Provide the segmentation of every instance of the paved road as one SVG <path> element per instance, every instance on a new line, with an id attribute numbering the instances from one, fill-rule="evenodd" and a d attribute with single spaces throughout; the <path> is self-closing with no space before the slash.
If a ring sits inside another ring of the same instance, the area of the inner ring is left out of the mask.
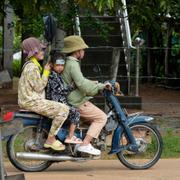
<path id="1" fill-rule="evenodd" d="M 180 159 L 161 159 L 155 166 L 150 169 L 146 170 L 140 170 L 138 171 L 134 170 L 130 170 L 125 167 L 117 160 L 99 160 L 80 163 L 68 162 L 58 163 L 53 165 L 44 172 L 32 173 L 25 173 L 25 180 L 180 180 Z M 9 175 L 21 173 L 21 172 L 17 170 L 9 164 L 6 164 L 6 169 Z"/>

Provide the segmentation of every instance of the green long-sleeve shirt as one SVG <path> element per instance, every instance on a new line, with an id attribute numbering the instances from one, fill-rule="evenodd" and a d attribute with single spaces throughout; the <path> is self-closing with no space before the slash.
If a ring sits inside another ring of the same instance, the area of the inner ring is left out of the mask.
<path id="1" fill-rule="evenodd" d="M 103 89 L 104 88 L 104 84 L 100 83 L 95 84 L 94 82 L 84 77 L 81 71 L 80 66 L 79 60 L 71 56 L 68 56 L 66 60 L 66 64 L 64 70 L 62 74 L 63 79 L 66 83 L 70 85 L 70 84 L 74 83 L 76 87 L 76 89 L 69 94 L 68 97 L 68 102 L 72 105 L 76 107 L 78 107 L 90 99 L 95 95 L 99 92 L 98 91 Z"/>

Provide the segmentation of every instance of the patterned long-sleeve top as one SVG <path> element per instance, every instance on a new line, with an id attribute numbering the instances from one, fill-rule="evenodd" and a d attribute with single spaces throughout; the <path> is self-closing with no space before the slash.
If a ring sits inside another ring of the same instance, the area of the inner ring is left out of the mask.
<path id="1" fill-rule="evenodd" d="M 28 108 L 28 107 L 33 105 L 34 102 L 40 99 L 45 99 L 45 88 L 47 84 L 48 80 L 48 77 L 50 72 L 46 70 L 43 71 L 42 76 L 41 74 L 42 68 L 37 60 L 33 57 L 34 58 L 31 58 L 28 64 L 24 67 L 23 71 L 19 80 L 18 91 L 18 103 L 20 107 L 29 109 Z"/>
<path id="2" fill-rule="evenodd" d="M 65 84 L 60 74 L 59 74 L 54 71 L 52 71 L 49 77 L 48 83 L 46 89 L 46 97 L 47 99 L 63 103 L 68 105 L 67 98 L 66 98 L 69 93 L 74 89 L 73 86 L 65 85 Z"/>

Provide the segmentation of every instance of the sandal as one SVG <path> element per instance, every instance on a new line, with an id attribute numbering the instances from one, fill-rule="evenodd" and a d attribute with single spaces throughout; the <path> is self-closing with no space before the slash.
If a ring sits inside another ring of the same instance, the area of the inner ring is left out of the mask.
<path id="1" fill-rule="evenodd" d="M 58 151 L 65 150 L 65 146 L 59 141 L 57 140 L 55 141 L 51 144 L 45 143 L 44 146 L 46 148 L 50 148 L 56 151 Z"/>
<path id="2" fill-rule="evenodd" d="M 69 138 L 69 137 L 65 139 L 65 141 L 63 142 L 70 144 L 80 144 L 84 142 L 79 138 L 78 138 L 75 136 L 71 137 L 73 138 Z"/>

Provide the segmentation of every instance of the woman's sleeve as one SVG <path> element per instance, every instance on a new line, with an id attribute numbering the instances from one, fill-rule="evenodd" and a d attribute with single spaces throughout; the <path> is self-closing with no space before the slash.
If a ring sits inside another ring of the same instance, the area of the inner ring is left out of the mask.
<path id="1" fill-rule="evenodd" d="M 25 68 L 27 69 L 26 77 L 32 87 L 36 92 L 40 92 L 44 90 L 46 86 L 48 81 L 49 73 L 48 71 L 44 71 L 42 75 L 43 76 L 41 76 L 39 68 L 36 66 L 31 64 L 30 67 L 28 64 Z"/>
<path id="2" fill-rule="evenodd" d="M 51 84 L 49 79 L 46 87 L 46 99 L 51 100 L 52 99 L 51 96 L 52 96 L 51 93 Z"/>

